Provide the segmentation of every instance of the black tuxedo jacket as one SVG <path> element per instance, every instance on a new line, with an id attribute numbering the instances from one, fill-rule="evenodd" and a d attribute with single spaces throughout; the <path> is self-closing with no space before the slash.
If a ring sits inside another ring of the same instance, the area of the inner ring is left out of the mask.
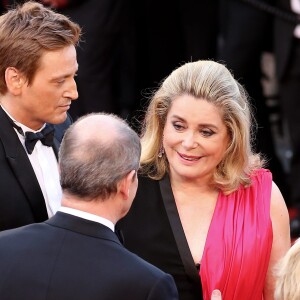
<path id="1" fill-rule="evenodd" d="M 178 289 L 180 300 L 202 300 L 202 290 L 199 273 L 197 269 L 190 251 L 180 219 L 170 183 L 169 176 L 166 175 L 162 180 L 158 181 L 143 177 L 139 177 L 139 185 L 136 197 L 128 214 L 121 220 L 117 224 L 117 229 L 122 231 L 124 239 L 124 246 L 129 250 L 135 253 L 147 261 L 173 276 Z"/>
<path id="2" fill-rule="evenodd" d="M 42 222 L 48 218 L 44 197 L 33 169 L 26 152 L 20 141 L 5 112 L 0 108 L 0 196 L 0 231 L 18 227 L 37 222 Z M 64 133 L 67 127 L 72 123 L 69 118 L 63 123 L 55 126 L 54 152 L 57 156 L 59 146 Z"/>
<path id="3" fill-rule="evenodd" d="M 19 300 L 23 299 L 38 300 L 44 299 L 51 300 L 115 300 L 119 299 L 142 300 L 177 300 L 178 296 L 173 278 L 124 248 L 113 231 L 104 225 L 67 214 L 58 212 L 55 216 L 44 222 L 6 231 L 0 233 L 0 295 L 1 300 Z"/>

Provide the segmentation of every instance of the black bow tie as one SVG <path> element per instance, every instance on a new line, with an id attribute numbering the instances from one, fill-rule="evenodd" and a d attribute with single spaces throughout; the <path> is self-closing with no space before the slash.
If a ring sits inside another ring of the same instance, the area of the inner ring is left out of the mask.
<path id="1" fill-rule="evenodd" d="M 27 150 L 28 154 L 30 154 L 33 152 L 35 145 L 39 139 L 41 141 L 43 145 L 51 147 L 52 145 L 53 147 L 54 131 L 54 126 L 49 124 L 46 124 L 45 128 L 42 131 L 34 133 L 32 132 L 25 132 L 25 146 Z"/>
<path id="2" fill-rule="evenodd" d="M 46 124 L 46 125 L 42 131 L 36 133 L 30 132 L 25 132 L 25 135 L 21 127 L 19 126 L 7 115 L 9 121 L 12 125 L 18 132 L 20 134 L 25 137 L 25 146 L 28 154 L 32 154 L 33 151 L 36 143 L 39 139 L 41 141 L 43 145 L 51 147 L 54 145 L 54 134 L 55 130 L 54 126 L 50 124 Z"/>

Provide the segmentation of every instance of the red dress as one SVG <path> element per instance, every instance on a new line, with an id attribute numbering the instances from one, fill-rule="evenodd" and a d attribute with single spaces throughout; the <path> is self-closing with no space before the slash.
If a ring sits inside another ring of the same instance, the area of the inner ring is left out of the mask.
<path id="1" fill-rule="evenodd" d="M 204 300 L 209 300 L 211 293 L 214 289 L 219 289 L 222 293 L 222 300 L 259 300 L 263 299 L 263 290 L 270 257 L 273 238 L 272 226 L 270 216 L 270 203 L 272 180 L 272 174 L 267 170 L 261 169 L 254 172 L 251 186 L 246 188 L 242 186 L 236 191 L 227 196 L 222 193 L 219 196 L 209 230 L 201 263 L 200 274 L 202 285 Z"/>

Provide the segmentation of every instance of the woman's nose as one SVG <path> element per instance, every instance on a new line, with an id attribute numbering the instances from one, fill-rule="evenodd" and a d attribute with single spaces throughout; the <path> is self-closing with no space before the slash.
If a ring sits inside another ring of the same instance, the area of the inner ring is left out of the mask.
<path id="1" fill-rule="evenodd" d="M 194 148 L 198 146 L 198 143 L 193 133 L 187 133 L 184 137 L 182 143 L 183 147 L 187 149 L 192 148 Z"/>

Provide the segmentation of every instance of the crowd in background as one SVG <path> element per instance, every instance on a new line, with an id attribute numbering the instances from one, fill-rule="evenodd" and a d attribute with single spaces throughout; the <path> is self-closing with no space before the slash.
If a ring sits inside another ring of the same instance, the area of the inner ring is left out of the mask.
<path id="1" fill-rule="evenodd" d="M 298 100 L 300 93 L 298 81 L 300 77 L 300 50 L 299 33 L 296 29 L 297 18 L 300 8 L 290 0 L 220 0 L 216 1 L 176 0 L 153 1 L 121 0 L 85 0 L 52 1 L 42 0 L 44 4 L 52 4 L 60 12 L 68 16 L 82 27 L 83 35 L 81 44 L 77 52 L 80 67 L 77 78 L 79 98 L 71 107 L 70 113 L 74 120 L 88 112 L 103 111 L 115 113 L 131 121 L 137 132 L 149 94 L 175 68 L 187 62 L 203 59 L 211 59 L 223 62 L 246 89 L 251 97 L 257 122 L 256 143 L 256 151 L 263 153 L 268 161 L 268 168 L 272 171 L 274 179 L 282 191 L 293 218 L 297 219 L 293 226 L 295 236 L 299 235 L 300 221 L 297 217 L 300 203 L 300 186 L 297 182 L 300 175 L 300 129 Z M 278 154 L 270 120 L 275 107 L 277 118 L 276 124 L 279 133 L 288 136 L 286 145 L 292 154 L 292 159 Z M 265 53 L 272 53 L 272 63 L 275 70 L 274 78 L 265 72 L 262 60 Z M 267 95 L 262 83 L 269 81 L 276 87 Z M 16 2 L 5 0 L 2 5 L 2 10 Z M 268 106 L 268 97 L 273 99 L 273 107 Z"/>
<path id="2" fill-rule="evenodd" d="M 77 53 L 79 66 L 77 80 L 79 99 L 71 106 L 70 113 L 74 120 L 89 112 L 101 111 L 112 112 L 131 121 L 134 127 L 139 131 L 139 122 L 143 117 L 143 111 L 152 90 L 175 68 L 186 62 L 202 59 L 211 59 L 223 62 L 246 89 L 251 97 L 257 122 L 256 137 L 256 150 L 264 154 L 268 162 L 267 166 L 272 172 L 275 181 L 279 186 L 290 209 L 300 206 L 300 186 L 297 182 L 300 175 L 300 126 L 297 102 L 300 94 L 298 81 L 300 73 L 300 51 L 299 34 L 296 30 L 296 18 L 299 8 L 289 0 L 266 0 L 262 1 L 248 0 L 220 0 L 216 1 L 176 0 L 153 1 L 119 0 L 87 0 L 51 1 L 43 0 L 44 4 L 52 4 L 60 12 L 68 16 L 82 27 L 82 41 Z M 285 157 L 280 157 L 271 129 L 270 114 L 274 112 L 267 104 L 267 97 L 261 82 L 270 75 L 263 73 L 262 58 L 265 52 L 274 54 L 275 76 L 277 88 L 271 96 L 275 100 L 281 132 L 289 135 L 289 146 L 293 155 L 288 168 L 283 167 Z M 2 12 L 15 2 L 2 0 Z M 296 237 L 298 228 L 296 221 L 294 230 Z"/>

